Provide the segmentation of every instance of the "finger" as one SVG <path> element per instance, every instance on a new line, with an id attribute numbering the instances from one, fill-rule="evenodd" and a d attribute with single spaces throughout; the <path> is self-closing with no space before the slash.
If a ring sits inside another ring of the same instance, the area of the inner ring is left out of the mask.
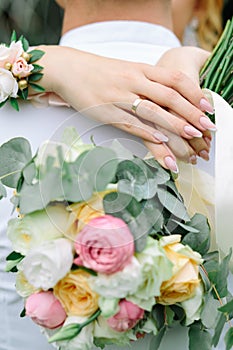
<path id="1" fill-rule="evenodd" d="M 161 128 L 158 129 L 162 132 L 166 132 L 166 135 L 169 139 L 167 145 L 177 159 L 181 160 L 188 163 L 196 164 L 197 160 L 196 152 L 194 150 L 185 139 L 182 138 L 177 135 L 163 129 Z"/>
<path id="2" fill-rule="evenodd" d="M 195 139 L 189 140 L 189 145 L 193 148 L 197 155 L 201 157 L 202 158 L 207 161 L 209 160 L 209 156 L 210 146 L 205 140 L 205 138 L 198 139 L 194 138 Z"/>
<path id="3" fill-rule="evenodd" d="M 170 113 L 171 112 L 150 101 L 145 99 L 140 102 L 137 106 L 136 111 L 136 115 L 140 118 L 153 123 L 157 126 L 159 126 L 176 134 L 185 138 L 190 139 L 194 137 L 202 137 L 202 133 L 187 122 L 187 121 L 180 117 Z M 126 108 L 126 104 L 118 103 L 118 106 Z M 129 110 L 131 105 L 128 105 L 128 110 Z"/>
<path id="4" fill-rule="evenodd" d="M 104 123 L 112 125 L 126 132 L 138 137 L 149 141 L 157 144 L 168 141 L 168 138 L 161 132 L 157 130 L 154 126 L 148 125 L 144 123 L 135 116 L 123 110 L 113 106 L 112 104 L 106 104 L 104 105 L 100 105 L 82 112 L 84 114 L 93 119 L 96 119 Z M 111 121 L 110 117 L 111 115 Z"/>
<path id="5" fill-rule="evenodd" d="M 165 168 L 175 173 L 178 173 L 179 171 L 176 161 L 176 157 L 174 155 L 171 151 L 166 144 L 156 144 L 149 142 L 151 141 L 145 141 L 144 139 L 144 143 L 154 158 Z"/>
<path id="6" fill-rule="evenodd" d="M 157 82 L 168 87 L 172 88 L 178 92 L 195 106 L 202 111 L 210 113 L 214 113 L 214 110 L 212 106 L 205 96 L 200 86 L 191 79 L 184 73 L 178 70 L 170 70 L 166 68 L 157 66 L 156 67 L 148 66 L 144 66 L 144 73 L 147 78 L 153 82 Z M 145 96 L 150 97 L 146 94 Z"/>

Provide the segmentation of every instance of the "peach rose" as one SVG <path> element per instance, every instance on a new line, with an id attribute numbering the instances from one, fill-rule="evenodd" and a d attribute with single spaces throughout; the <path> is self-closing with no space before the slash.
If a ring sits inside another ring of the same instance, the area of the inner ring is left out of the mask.
<path id="1" fill-rule="evenodd" d="M 30 73 L 33 69 L 34 68 L 32 64 L 28 64 L 26 60 L 22 57 L 19 57 L 14 63 L 11 70 L 14 76 L 18 77 L 20 79 L 26 77 L 30 75 Z"/>
<path id="2" fill-rule="evenodd" d="M 84 266 L 92 269 L 95 271 L 107 274 L 111 274 L 121 270 L 131 262 L 134 252 L 134 238 L 127 225 L 122 219 L 114 217 L 110 215 L 104 215 L 91 220 L 79 233 L 75 242 L 75 249 L 79 257 L 74 260 L 75 264 Z"/>
<path id="3" fill-rule="evenodd" d="M 173 264 L 173 272 L 172 277 L 168 280 L 163 282 L 160 289 L 161 295 L 157 298 L 157 302 L 164 305 L 169 305 L 184 301 L 191 298 L 195 294 L 196 288 L 200 285 L 199 272 L 199 265 L 203 262 L 199 253 L 193 251 L 191 248 L 180 243 L 181 235 L 173 235 L 171 236 L 163 237 L 160 242 L 168 258 Z"/>
<path id="4" fill-rule="evenodd" d="M 35 293 L 29 296 L 25 303 L 26 315 L 30 317 L 35 323 L 44 327 L 51 329 L 57 328 L 63 324 L 66 318 L 66 314 L 59 300 L 55 298 L 52 291 L 44 292 Z"/>
<path id="5" fill-rule="evenodd" d="M 121 300 L 119 303 L 119 307 L 120 309 L 118 313 L 107 320 L 109 326 L 114 330 L 118 332 L 124 332 L 132 328 L 137 324 L 139 320 L 143 318 L 144 314 L 144 310 L 142 309 L 138 306 L 129 301 L 125 300 Z"/>
<path id="6" fill-rule="evenodd" d="M 65 277 L 57 283 L 57 284 L 54 288 L 54 295 L 59 299 L 65 310 L 69 316 L 79 316 L 88 317 L 92 315 L 98 308 L 98 296 L 90 287 L 88 281 L 90 274 L 84 271 L 80 270 L 76 270 L 71 272 Z"/>

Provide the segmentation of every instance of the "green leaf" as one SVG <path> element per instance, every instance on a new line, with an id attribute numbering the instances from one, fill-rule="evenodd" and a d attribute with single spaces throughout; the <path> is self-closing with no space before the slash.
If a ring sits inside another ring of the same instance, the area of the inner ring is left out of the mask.
<path id="1" fill-rule="evenodd" d="M 3 197 L 7 197 L 7 192 L 4 186 L 0 180 L 0 201 Z"/>
<path id="2" fill-rule="evenodd" d="M 231 327 L 226 334 L 224 339 L 225 341 L 226 346 L 226 350 L 228 350 L 232 349 L 233 345 L 233 327 Z"/>
<path id="3" fill-rule="evenodd" d="M 219 311 L 218 313 L 219 301 L 213 298 L 213 297 L 211 293 L 209 293 L 205 295 L 202 312 L 201 313 L 201 319 L 204 326 L 209 329 L 211 328 L 215 328 L 218 320 Z"/>
<path id="4" fill-rule="evenodd" d="M 151 314 L 151 316 L 155 323 L 157 329 L 160 330 L 164 328 L 165 324 L 165 306 L 164 306 L 160 304 L 155 304 L 153 308 Z"/>
<path id="5" fill-rule="evenodd" d="M 166 327 L 163 327 L 158 333 L 158 334 L 151 339 L 150 344 L 149 350 L 158 350 L 160 346 L 162 340 L 166 331 Z"/>
<path id="6" fill-rule="evenodd" d="M 116 139 L 114 139 L 110 147 L 117 155 L 118 159 L 123 160 L 133 160 L 134 158 L 133 154 L 126 148 Z"/>
<path id="7" fill-rule="evenodd" d="M 183 223 L 177 220 L 172 219 L 172 221 L 176 223 L 181 227 L 188 232 L 197 233 L 200 231 L 198 230 L 197 229 L 193 227 L 188 225 L 188 222 L 187 224 L 183 224 Z"/>
<path id="8" fill-rule="evenodd" d="M 40 50 L 33 50 L 28 53 L 31 55 L 29 62 L 30 64 L 40 59 L 45 53 L 44 51 Z"/>
<path id="9" fill-rule="evenodd" d="M 37 92 L 40 92 L 38 93 L 43 92 L 46 90 L 41 86 L 37 84 L 31 83 L 30 82 L 30 87 Z"/>
<path id="10" fill-rule="evenodd" d="M 16 32 L 14 29 L 11 36 L 10 42 L 14 42 L 12 41 L 16 42 L 17 41 L 17 37 Z"/>
<path id="11" fill-rule="evenodd" d="M 0 108 L 4 106 L 8 100 L 7 98 L 6 100 L 0 103 Z"/>
<path id="12" fill-rule="evenodd" d="M 26 316 L 26 309 L 25 308 L 21 311 L 20 316 L 22 318 Z"/>
<path id="13" fill-rule="evenodd" d="M 212 346 L 211 345 L 211 334 L 206 331 L 199 323 L 195 323 L 190 326 L 189 333 L 189 350 L 211 350 Z"/>
<path id="14" fill-rule="evenodd" d="M 43 73 L 34 73 L 30 75 L 28 79 L 29 83 L 38 81 L 43 77 Z"/>
<path id="15" fill-rule="evenodd" d="M 140 184 L 136 182 L 122 179 L 118 183 L 118 188 L 120 192 L 128 194 L 134 196 L 139 202 L 143 199 L 149 199 L 154 197 L 157 191 L 157 184 L 155 179 L 148 179 L 144 184 Z"/>
<path id="16" fill-rule="evenodd" d="M 19 259 L 15 260 L 11 260 L 7 261 L 7 263 L 5 269 L 6 272 L 16 272 L 18 271 L 17 266 L 17 264 L 25 257 L 20 257 Z"/>
<path id="17" fill-rule="evenodd" d="M 168 326 L 173 324 L 175 315 L 175 313 L 169 306 L 165 306 L 165 313 L 166 321 L 165 321 Z"/>
<path id="18" fill-rule="evenodd" d="M 212 345 L 216 347 L 218 343 L 223 330 L 224 326 L 226 322 L 226 318 L 225 315 L 221 314 L 220 314 L 218 318 L 218 321 L 215 328 L 213 337 L 212 338 Z"/>
<path id="19" fill-rule="evenodd" d="M 14 251 L 10 253 L 6 258 L 7 261 L 12 261 L 17 260 L 24 257 L 22 254 Z"/>
<path id="20" fill-rule="evenodd" d="M 45 68 L 42 66 L 37 64 L 33 64 L 33 68 L 34 67 L 32 71 L 31 72 L 32 74 L 40 72 Z"/>
<path id="21" fill-rule="evenodd" d="M 20 90 L 18 92 L 18 96 L 24 100 L 27 100 L 28 96 L 28 88 L 24 88 L 26 89 Z"/>
<path id="22" fill-rule="evenodd" d="M 12 96 L 9 100 L 12 107 L 17 111 L 19 111 L 19 107 L 17 98 L 12 98 Z"/>
<path id="23" fill-rule="evenodd" d="M 224 313 L 229 313 L 229 314 L 233 312 L 233 299 L 218 309 L 220 311 Z"/>
<path id="24" fill-rule="evenodd" d="M 23 175 L 24 179 L 25 180 L 27 184 L 31 184 L 33 180 L 34 179 L 36 178 L 36 174 L 37 170 L 34 162 L 32 162 L 28 164 L 24 167 L 23 171 Z"/>
<path id="25" fill-rule="evenodd" d="M 170 193 L 165 189 L 163 189 L 159 188 L 157 194 L 158 192 L 158 197 L 162 205 L 171 213 L 175 216 L 185 221 L 189 221 L 190 219 L 186 209 L 183 202 L 182 202 L 173 195 Z"/>
<path id="26" fill-rule="evenodd" d="M 205 217 L 201 214 L 196 214 L 191 218 L 190 223 L 185 223 L 187 224 L 198 231 L 198 232 L 188 232 L 182 240 L 182 243 L 185 244 L 189 245 L 192 249 L 198 252 L 202 255 L 204 255 L 209 250 L 210 244 L 210 228 L 206 217 Z"/>
<path id="27" fill-rule="evenodd" d="M 19 177 L 21 172 L 24 167 L 30 160 L 32 156 L 31 152 L 31 148 L 29 142 L 25 138 L 17 137 L 19 138 L 14 138 L 3 144 L 0 148 L 0 165 L 1 163 L 0 171 L 0 177 L 3 184 L 9 187 L 16 188 Z"/>
<path id="28" fill-rule="evenodd" d="M 25 52 L 27 51 L 29 47 L 29 43 L 27 39 L 22 35 L 21 35 L 19 39 L 20 40 L 21 40 L 23 48 Z"/>

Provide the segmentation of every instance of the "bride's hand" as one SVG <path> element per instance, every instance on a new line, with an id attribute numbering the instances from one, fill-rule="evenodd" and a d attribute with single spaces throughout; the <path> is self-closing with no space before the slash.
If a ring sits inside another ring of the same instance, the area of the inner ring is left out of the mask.
<path id="1" fill-rule="evenodd" d="M 43 79 L 41 82 L 47 91 L 54 91 L 74 108 L 91 117 L 105 123 L 111 124 L 154 144 L 161 144 L 159 148 L 165 162 L 160 162 L 166 167 L 170 167 L 165 158 L 170 155 L 175 162 L 175 156 L 163 142 L 167 142 L 167 137 L 157 129 L 162 128 L 170 133 L 180 136 L 188 141 L 197 136 L 201 141 L 202 132 L 212 127 L 204 116 L 203 111 L 212 109 L 198 85 L 185 75 L 176 71 L 172 72 L 165 67 L 156 67 L 145 64 L 128 62 L 98 56 L 65 47 L 43 46 L 42 49 L 47 53 L 41 60 L 41 65 L 45 66 Z M 140 96 L 146 99 L 137 106 L 136 116 L 132 112 L 132 103 Z M 190 150 L 190 157 L 195 154 L 195 147 Z M 154 147 L 153 155 L 158 158 Z M 173 112 L 181 117 L 174 116 Z M 154 124 L 148 125 L 148 121 Z"/>

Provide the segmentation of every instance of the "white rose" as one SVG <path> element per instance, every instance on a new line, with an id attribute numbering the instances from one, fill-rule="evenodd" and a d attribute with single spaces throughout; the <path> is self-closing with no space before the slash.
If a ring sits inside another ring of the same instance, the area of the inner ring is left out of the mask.
<path id="1" fill-rule="evenodd" d="M 93 289 L 101 296 L 105 298 L 123 298 L 129 295 L 134 294 L 143 280 L 142 278 L 141 267 L 137 259 L 133 256 L 131 263 L 127 265 L 124 269 L 118 272 L 108 275 L 99 273 L 96 277 L 90 277 L 90 283 Z"/>
<path id="2" fill-rule="evenodd" d="M 4 102 L 8 97 L 12 97 L 16 98 L 17 96 L 18 89 L 18 85 L 16 80 L 13 76 L 11 72 L 5 69 L 1 68 L 0 69 L 0 103 Z"/>
<path id="3" fill-rule="evenodd" d="M 61 204 L 56 204 L 58 205 L 49 206 L 44 210 L 34 212 L 26 215 L 22 218 L 11 219 L 8 224 L 8 229 L 7 231 L 8 237 L 11 241 L 14 250 L 21 253 L 21 254 L 26 255 L 29 250 L 40 245 L 44 241 L 52 240 L 57 238 L 64 237 L 65 232 L 70 213 L 67 211 L 65 206 Z"/>
<path id="4" fill-rule="evenodd" d="M 93 335 L 94 323 L 90 323 L 82 329 L 82 330 L 77 336 L 70 340 L 58 342 L 56 343 L 59 345 L 59 349 L 64 350 L 89 350 L 93 348 Z M 66 319 L 66 320 L 63 326 L 65 326 L 71 324 L 79 323 L 79 324 L 84 322 L 88 319 L 87 318 L 75 316 L 71 316 Z"/>
<path id="5" fill-rule="evenodd" d="M 61 279 L 69 272 L 73 262 L 72 243 L 68 240 L 64 238 L 61 238 L 50 241 L 46 241 L 44 242 L 36 248 L 32 249 L 24 259 L 22 262 L 23 270 L 25 276 L 29 283 L 36 288 L 40 288 L 46 291 L 47 290 L 55 286 L 60 279 Z"/>
<path id="6" fill-rule="evenodd" d="M 22 270 L 22 263 L 20 263 L 17 265 L 18 271 L 16 275 L 16 285 L 15 285 L 17 292 L 21 297 L 25 298 L 34 293 L 38 290 L 28 282 Z"/>
<path id="7" fill-rule="evenodd" d="M 6 62 L 7 63 L 13 64 L 22 54 L 23 52 L 22 42 L 20 41 L 16 41 L 18 42 L 12 42 L 9 47 L 5 46 L 4 44 L 0 45 L 0 68 L 4 68 Z"/>

